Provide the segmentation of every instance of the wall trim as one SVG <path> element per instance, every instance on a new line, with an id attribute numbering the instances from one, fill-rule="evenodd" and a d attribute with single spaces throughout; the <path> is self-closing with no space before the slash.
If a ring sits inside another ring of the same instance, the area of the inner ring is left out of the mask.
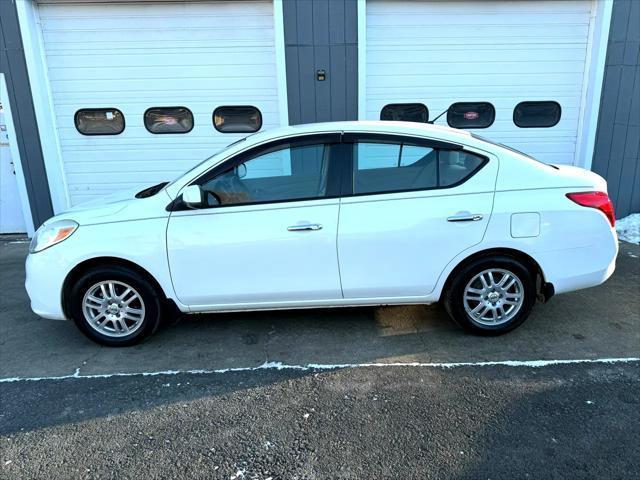
<path id="1" fill-rule="evenodd" d="M 33 219 L 31 211 L 24 172 L 22 168 L 22 163 L 16 135 L 16 128 L 13 119 L 11 105 L 4 73 L 0 73 L 0 99 L 2 99 L 2 104 L 5 111 L 5 118 L 9 140 L 9 146 L 16 176 L 19 199 L 28 236 L 31 238 L 35 231 Z"/>
<path id="2" fill-rule="evenodd" d="M 366 46 L 366 0 L 357 0 L 357 10 L 358 14 L 357 18 L 358 28 L 357 26 L 358 36 L 358 120 L 366 120 Z"/>
<path id="3" fill-rule="evenodd" d="M 288 103 L 287 78 L 285 45 L 284 26 L 283 0 L 273 0 L 274 18 L 275 49 L 277 78 L 278 104 L 279 112 L 280 126 L 284 127 L 289 125 Z"/>
<path id="4" fill-rule="evenodd" d="M 581 106 L 576 149 L 576 156 L 574 164 L 590 170 L 592 165 L 598 122 L 607 52 L 613 5 L 613 0 L 592 0 L 592 12 L 586 63 L 582 105 Z"/>
<path id="5" fill-rule="evenodd" d="M 55 117 L 55 112 L 46 63 L 46 59 L 38 10 L 38 6 L 31 0 L 16 2 L 16 8 L 19 21 L 27 68 L 38 129 L 54 214 L 67 210 L 70 206 L 67 184 L 64 170 Z"/>

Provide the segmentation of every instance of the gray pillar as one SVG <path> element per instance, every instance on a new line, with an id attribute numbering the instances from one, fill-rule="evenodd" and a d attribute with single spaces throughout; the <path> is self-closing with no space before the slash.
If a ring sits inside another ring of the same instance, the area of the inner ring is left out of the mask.
<path id="1" fill-rule="evenodd" d="M 0 72 L 5 74 L 9 98 L 22 169 L 24 173 L 27 192 L 35 229 L 47 219 L 53 215 L 53 210 L 35 113 L 18 19 L 15 1 L 0 0 Z"/>
<path id="2" fill-rule="evenodd" d="M 357 5 L 356 0 L 284 0 L 283 6 L 288 105 L 290 124 L 294 124 L 357 119 L 358 95 L 358 70 Z"/>
<path id="3" fill-rule="evenodd" d="M 610 196 L 616 208 L 616 217 L 621 218 L 640 209 L 640 0 L 615 0 L 613 8 L 597 131 L 592 167 L 594 171 L 607 179 Z"/>

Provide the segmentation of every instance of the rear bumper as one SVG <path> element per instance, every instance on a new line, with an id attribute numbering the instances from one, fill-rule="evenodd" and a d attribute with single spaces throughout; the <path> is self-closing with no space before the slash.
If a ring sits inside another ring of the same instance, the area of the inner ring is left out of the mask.
<path id="1" fill-rule="evenodd" d="M 535 255 L 544 273 L 545 281 L 553 284 L 554 294 L 559 294 L 591 287 L 602 284 L 612 275 L 615 270 L 618 247 L 617 237 L 613 229 L 610 234 L 602 243 L 581 247 L 556 250 L 544 252 L 539 252 Z"/>

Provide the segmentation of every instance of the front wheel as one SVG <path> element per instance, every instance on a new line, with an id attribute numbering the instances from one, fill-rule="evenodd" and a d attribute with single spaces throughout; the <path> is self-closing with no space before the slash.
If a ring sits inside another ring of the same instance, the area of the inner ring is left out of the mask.
<path id="1" fill-rule="evenodd" d="M 526 320 L 535 302 L 536 296 L 535 279 L 525 265 L 516 259 L 508 256 L 480 257 L 469 263 L 456 273 L 444 295 L 444 304 L 447 311 L 454 320 L 470 332 L 481 335 L 499 335 L 515 329 Z"/>
<path id="2" fill-rule="evenodd" d="M 71 302 L 71 315 L 78 328 L 88 337 L 98 343 L 109 346 L 130 346 L 138 343 L 153 333 L 160 323 L 161 303 L 154 289 L 145 278 L 134 270 L 119 266 L 106 266 L 96 268 L 82 275 L 72 287 L 70 294 Z"/>

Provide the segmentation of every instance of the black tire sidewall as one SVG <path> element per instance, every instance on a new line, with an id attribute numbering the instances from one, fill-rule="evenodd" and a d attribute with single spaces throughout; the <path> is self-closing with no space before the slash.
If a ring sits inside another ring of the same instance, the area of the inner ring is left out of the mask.
<path id="1" fill-rule="evenodd" d="M 507 256 L 490 256 L 488 257 L 481 257 L 471 262 L 458 271 L 452 281 L 445 295 L 445 307 L 451 317 L 460 325 L 467 330 L 473 333 L 487 336 L 504 334 L 520 326 L 528 317 L 536 301 L 536 292 L 535 279 L 525 265 L 515 258 Z M 473 277 L 484 270 L 493 269 L 508 270 L 517 276 L 522 283 L 524 292 L 524 301 L 518 313 L 506 323 L 494 326 L 486 326 L 475 323 L 465 311 L 463 297 L 466 286 Z"/>
<path id="2" fill-rule="evenodd" d="M 130 346 L 141 342 L 155 331 L 159 324 L 161 315 L 161 303 L 156 291 L 142 275 L 125 267 L 115 266 L 105 266 L 96 268 L 82 275 L 71 288 L 70 295 L 70 313 L 75 324 L 87 337 L 100 344 L 108 346 Z M 89 288 L 99 282 L 107 280 L 121 281 L 131 286 L 141 295 L 145 308 L 145 315 L 142 326 L 137 330 L 128 336 L 116 338 L 102 334 L 91 327 L 86 320 L 83 312 L 82 303 L 84 296 Z"/>

